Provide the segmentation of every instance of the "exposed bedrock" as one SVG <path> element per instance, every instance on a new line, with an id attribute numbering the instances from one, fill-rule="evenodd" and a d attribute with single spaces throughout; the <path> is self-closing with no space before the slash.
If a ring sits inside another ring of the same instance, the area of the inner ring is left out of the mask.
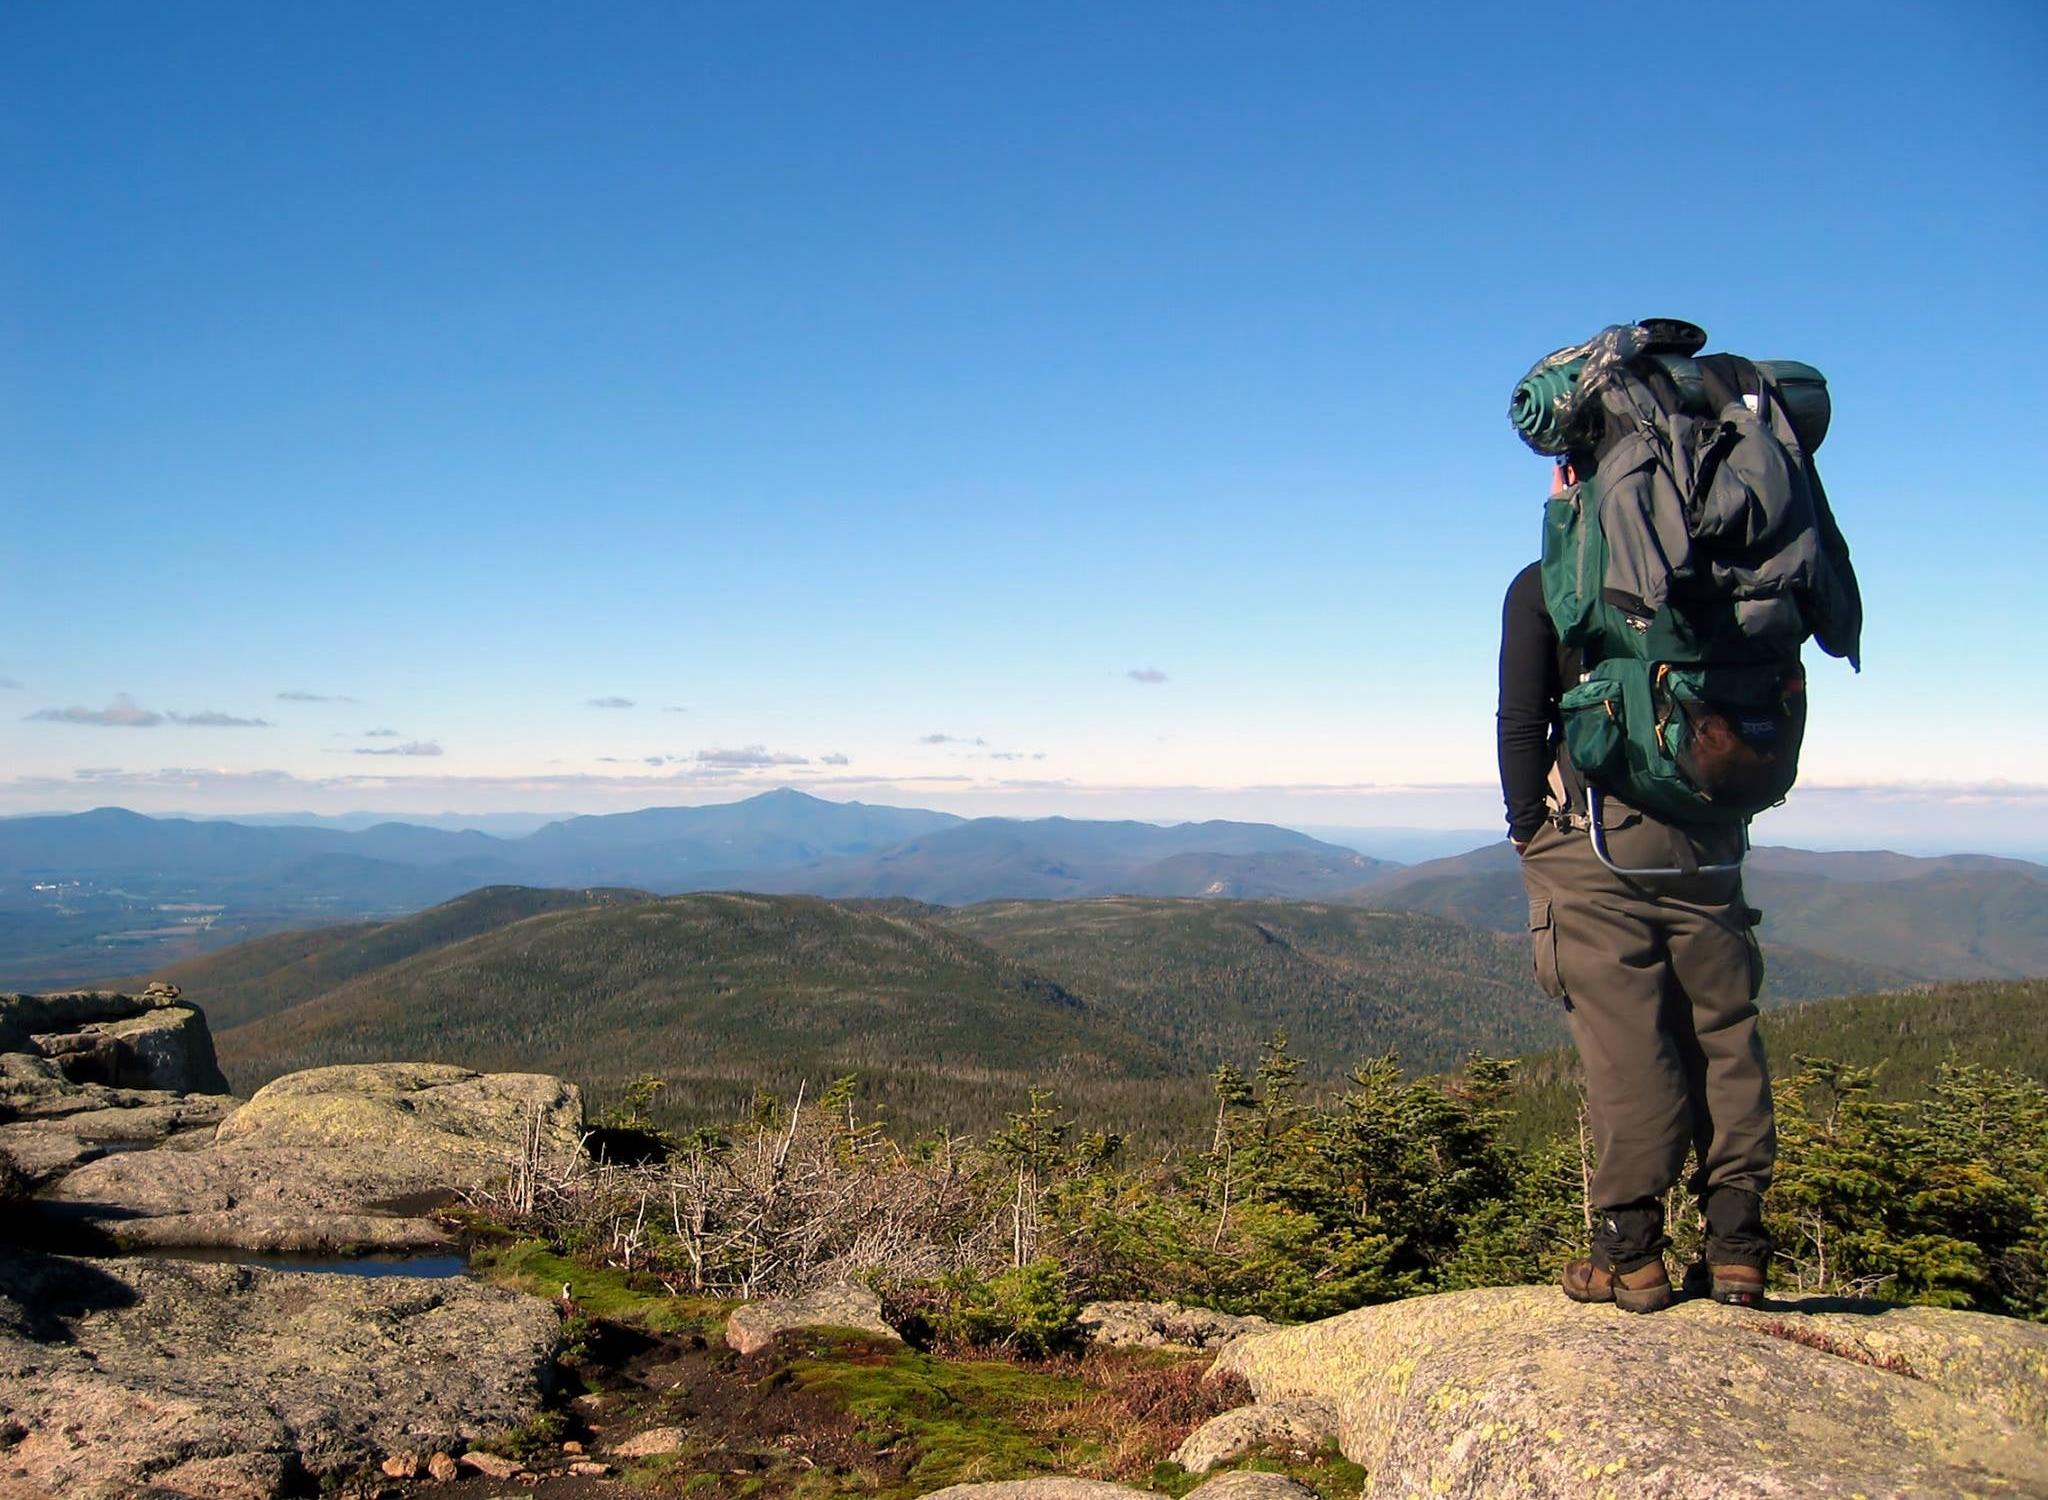
<path id="1" fill-rule="evenodd" d="M 431 1280 L 278 1273 L 244 1266 L 135 1259 L 87 1260 L 0 1249 L 0 1496 L 126 1497 L 140 1493 L 262 1500 L 362 1468 L 392 1451 L 454 1453 L 531 1419 L 539 1408 L 560 1318 L 544 1301 L 459 1278 Z"/>
<path id="2" fill-rule="evenodd" d="M 1233 1343 L 1215 1368 L 1244 1375 L 1263 1404 L 1316 1398 L 1334 1403 L 1341 1450 L 1371 1473 L 1366 1496 L 1756 1497 L 2048 1495 L 2048 1328 L 1990 1315 L 1811 1299 L 1749 1311 L 1693 1300 L 1651 1317 L 1574 1304 L 1549 1287 L 1458 1292 L 1379 1306 Z"/>

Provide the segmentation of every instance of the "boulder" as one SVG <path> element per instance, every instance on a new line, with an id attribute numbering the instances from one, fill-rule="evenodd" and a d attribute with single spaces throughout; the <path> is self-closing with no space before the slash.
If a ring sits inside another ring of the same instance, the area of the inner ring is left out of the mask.
<path id="1" fill-rule="evenodd" d="M 1817 1299 L 1777 1302 L 1755 1311 L 1690 1300 L 1651 1317 L 1571 1303 L 1549 1287 L 1454 1292 L 1376 1307 L 1235 1342 L 1214 1367 L 1244 1376 L 1263 1403 L 1316 1396 L 1336 1404 L 1341 1451 L 1372 1474 L 1365 1495 L 1694 1497 L 2002 1494 L 2048 1496 L 2048 1329 L 1988 1315 Z"/>
<path id="2" fill-rule="evenodd" d="M 1177 1347 L 1195 1349 L 1219 1348 L 1240 1337 L 1270 1331 L 1277 1326 L 1262 1317 L 1233 1315 L 1199 1307 L 1187 1307 L 1175 1302 L 1103 1301 L 1087 1303 L 1078 1314 L 1077 1323 L 1089 1341 L 1114 1347 Z"/>
<path id="3" fill-rule="evenodd" d="M 841 1284 L 802 1295 L 745 1304 L 730 1315 L 725 1332 L 726 1343 L 744 1356 L 767 1346 L 781 1332 L 805 1328 L 836 1328 L 854 1330 L 883 1341 L 901 1342 L 899 1333 L 882 1319 L 879 1295 L 862 1287 Z"/>
<path id="4" fill-rule="evenodd" d="M 469 1191 L 508 1174 L 537 1129 L 541 1154 L 549 1160 L 581 1152 L 581 1097 L 576 1087 L 542 1074 L 489 1075 L 443 1065 L 408 1063 L 321 1068 L 279 1078 L 226 1117 L 203 1149 L 129 1152 L 86 1162 L 44 1194 L 51 1211 L 87 1221 L 121 1247 L 198 1246 L 321 1253 L 418 1248 L 445 1242 L 438 1230 L 412 1216 L 435 1191 Z"/>
<path id="5" fill-rule="evenodd" d="M 677 1452 L 684 1446 L 685 1434 L 681 1428 L 672 1426 L 652 1428 L 631 1435 L 609 1446 L 607 1451 L 613 1456 L 623 1458 L 640 1458 Z"/>
<path id="6" fill-rule="evenodd" d="M 1313 1492 L 1297 1482 L 1280 1474 L 1251 1470 L 1228 1472 L 1206 1481 L 1188 1493 L 1190 1498 L 1198 1496 L 1205 1500 L 1314 1500 Z"/>
<path id="7" fill-rule="evenodd" d="M 1042 1477 L 1025 1480 L 958 1484 L 930 1492 L 922 1500 L 1134 1500 L 1149 1493 L 1110 1482 L 1061 1477 Z"/>
<path id="8" fill-rule="evenodd" d="M 1260 1449 L 1275 1449 L 1309 1455 L 1337 1438 L 1338 1414 L 1335 1402 L 1319 1397 L 1299 1397 L 1237 1408 L 1214 1417 L 1190 1434 L 1173 1455 L 1173 1460 L 1191 1473 L 1207 1473 L 1217 1465 Z"/>
<path id="9" fill-rule="evenodd" d="M 75 1082 L 183 1093 L 228 1093 L 204 1017 L 199 1008 L 182 1002 L 175 987 L 154 985 L 138 996 L 102 991 L 0 996 L 0 1053 L 25 1054 L 53 1060 L 63 1076 Z"/>
<path id="10" fill-rule="evenodd" d="M 1024 1480 L 959 1484 L 931 1492 L 923 1500 L 1037 1500 L 1156 1500 L 1155 1492 L 1103 1481 L 1050 1476 Z M 1206 1500 L 1315 1500 L 1311 1491 L 1280 1474 L 1247 1471 L 1227 1474 L 1205 1482 L 1189 1492 L 1189 1500 L 1199 1496 Z"/>
<path id="11" fill-rule="evenodd" d="M 0 1053 L 0 1149 L 10 1153 L 33 1182 L 42 1183 L 109 1153 L 157 1144 L 204 1130 L 207 1134 L 240 1103 L 225 1093 L 182 1093 L 172 1089 L 80 1081 L 66 1074 L 65 1064 L 83 1053 L 49 1056 L 40 1051 Z M 112 1040 L 100 1036 L 97 1041 L 111 1048 Z"/>
<path id="12" fill-rule="evenodd" d="M 101 1498 L 151 1492 L 268 1498 L 375 1464 L 386 1454 L 461 1451 L 535 1417 L 560 1324 L 552 1307 L 538 1299 L 469 1281 L 289 1274 L 234 1265 L 141 1260 L 95 1261 L 0 1250 L 0 1427 L 17 1436 L 0 1454 L 0 1492 Z"/>
<path id="13" fill-rule="evenodd" d="M 486 1074 L 433 1062 L 329 1066 L 288 1074 L 261 1088 L 220 1127 L 218 1141 L 270 1148 L 329 1149 L 399 1158 L 427 1157 L 431 1164 L 412 1176 L 419 1186 L 445 1185 L 433 1180 L 479 1169 L 501 1170 L 538 1120 L 544 1155 L 580 1153 L 583 1121 L 580 1091 L 556 1078 L 537 1074 Z"/>

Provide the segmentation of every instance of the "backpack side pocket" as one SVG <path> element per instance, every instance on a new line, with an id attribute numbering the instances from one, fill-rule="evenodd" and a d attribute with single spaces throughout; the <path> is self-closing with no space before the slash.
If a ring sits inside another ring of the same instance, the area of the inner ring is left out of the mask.
<path id="1" fill-rule="evenodd" d="M 1626 738 L 1623 685 L 1611 672 L 1616 663 L 1604 663 L 1585 680 L 1568 689 L 1559 700 L 1565 744 L 1573 767 L 1583 776 L 1606 787 L 1619 787 L 1626 775 Z"/>

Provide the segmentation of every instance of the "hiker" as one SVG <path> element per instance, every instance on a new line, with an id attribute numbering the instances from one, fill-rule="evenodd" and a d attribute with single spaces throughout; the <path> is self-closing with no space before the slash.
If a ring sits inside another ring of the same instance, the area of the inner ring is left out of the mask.
<path id="1" fill-rule="evenodd" d="M 1505 600 L 1500 655 L 1498 754 L 1511 840 L 1521 857 L 1537 975 L 1546 993 L 1563 1004 L 1584 1068 L 1590 1122 L 1598 1160 L 1590 1191 L 1599 1216 L 1589 1256 L 1567 1264 L 1564 1290 L 1578 1300 L 1615 1300 L 1631 1310 L 1656 1310 L 1671 1302 L 1662 1198 L 1682 1171 L 1688 1146 L 1697 1150 L 1699 1170 L 1690 1186 L 1706 1212 L 1714 1278 L 1762 1290 L 1770 1247 L 1762 1226 L 1762 1194 L 1769 1184 L 1775 1151 L 1771 1093 L 1755 1002 L 1763 971 L 1738 873 L 1640 880 L 1615 874 L 1597 859 L 1588 836 L 1584 790 L 1561 743 L 1558 700 L 1578 675 L 1576 652 L 1563 649 L 1544 605 L 1538 564 L 1516 575 Z M 1622 864 L 1663 864 L 1677 830 L 1606 798 L 1602 805 L 1609 852 Z M 1702 863 L 1725 862 L 1729 848 L 1701 850 Z"/>
<path id="2" fill-rule="evenodd" d="M 1510 839 L 1520 858 L 1538 983 L 1564 1007 L 1583 1068 L 1596 1165 L 1589 1189 L 1596 1218 L 1590 1251 L 1563 1270 L 1566 1295 L 1649 1313 L 1672 1302 L 1663 1203 L 1692 1150 L 1697 1165 L 1688 1185 L 1705 1220 L 1704 1256 L 1685 1276 L 1688 1289 L 1744 1306 L 1761 1302 L 1771 1250 L 1762 1215 L 1776 1150 L 1769 1072 L 1756 1018 L 1764 964 L 1740 877 L 1750 815 L 1782 799 L 1794 776 L 1806 702 L 1797 648 L 1811 634 L 1831 653 L 1855 658 L 1861 599 L 1809 455 L 1825 430 L 1825 382 L 1806 366 L 1759 366 L 1723 354 L 1692 360 L 1706 336 L 1691 324 L 1660 320 L 1618 326 L 1540 363 L 1517 389 L 1511 417 L 1529 445 L 1555 460 L 1545 522 L 1545 560 L 1518 573 L 1505 596 L 1499 664 L 1498 757 Z M 1799 432 L 1784 383 L 1801 380 Z"/>

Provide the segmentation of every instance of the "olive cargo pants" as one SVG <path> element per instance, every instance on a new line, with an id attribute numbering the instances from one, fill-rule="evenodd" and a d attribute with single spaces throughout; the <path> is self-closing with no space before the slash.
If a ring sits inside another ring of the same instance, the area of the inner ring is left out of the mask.
<path id="1" fill-rule="evenodd" d="M 1590 1188 L 1594 1205 L 1604 1211 L 1659 1199 L 1676 1181 L 1691 1145 L 1699 1163 L 1690 1188 L 1707 1208 L 1710 1226 L 1727 1225 L 1729 1258 L 1758 1264 L 1767 1253 L 1756 1201 L 1769 1185 L 1776 1145 L 1770 1083 L 1754 1005 L 1764 968 L 1738 874 L 1632 879 L 1600 863 L 1585 832 L 1545 822 L 1530 840 L 1522 861 L 1536 971 L 1544 990 L 1564 1004 L 1584 1071 L 1591 1131 L 1599 1159 Z M 1611 802 L 1606 807 L 1607 851 L 1624 868 L 1672 865 L 1671 835 L 1665 827 Z"/>

